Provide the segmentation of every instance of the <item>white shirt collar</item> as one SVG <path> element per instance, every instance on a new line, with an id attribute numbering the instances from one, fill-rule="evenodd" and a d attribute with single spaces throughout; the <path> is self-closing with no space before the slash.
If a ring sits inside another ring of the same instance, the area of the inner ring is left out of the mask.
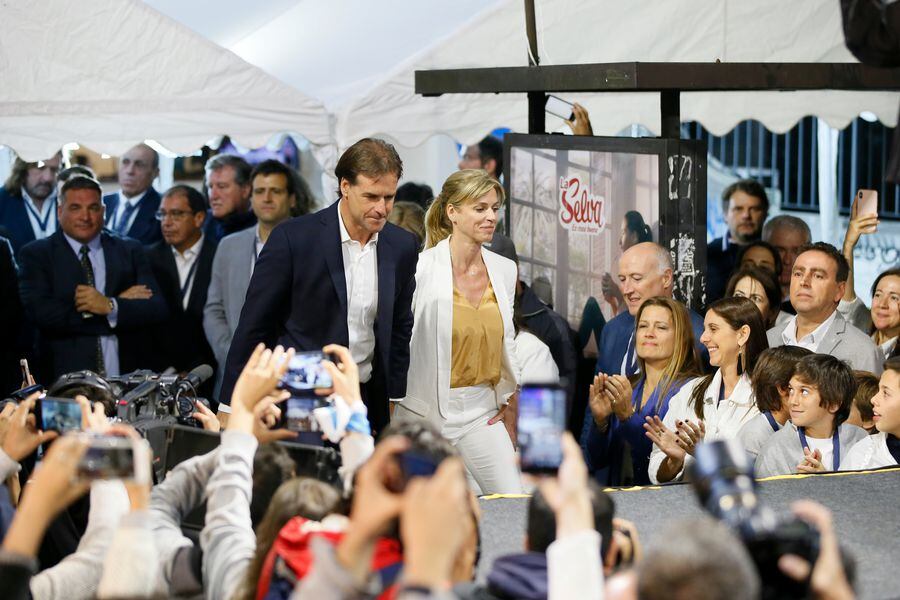
<path id="1" fill-rule="evenodd" d="M 191 246 L 181 253 L 173 246 L 171 246 L 174 255 L 179 256 L 186 260 L 191 260 L 199 254 L 205 235 L 201 232 L 200 238 Z"/>
<path id="2" fill-rule="evenodd" d="M 138 204 L 141 200 L 146 194 L 148 190 L 145 190 L 139 194 L 133 197 L 127 197 L 121 189 L 118 193 L 121 201 L 132 206 Z"/>
<path id="3" fill-rule="evenodd" d="M 81 242 L 71 237 L 67 234 L 63 232 L 65 238 L 77 256 L 80 256 L 81 247 L 87 245 L 90 251 L 96 251 L 102 248 L 100 236 L 99 234 L 94 238 L 86 243 Z"/>
<path id="4" fill-rule="evenodd" d="M 798 340 L 796 336 L 797 324 L 797 317 L 795 314 L 787 324 L 782 335 L 785 345 L 810 345 L 817 348 L 820 343 L 836 318 L 838 310 L 834 310 L 830 316 L 824 321 L 812 332 L 806 336 L 802 340 Z"/>
<path id="5" fill-rule="evenodd" d="M 345 244 L 353 241 L 344 223 L 341 211 L 341 204 L 343 200 L 339 200 L 337 208 L 341 243 Z M 374 233 L 367 244 L 377 244 L 378 233 Z"/>
<path id="6" fill-rule="evenodd" d="M 44 204 L 42 205 L 41 216 L 51 210 L 54 210 L 57 198 L 56 197 L 56 191 L 55 188 L 48 197 L 44 200 Z M 21 188 L 21 194 L 23 199 L 37 209 L 37 204 L 31 196 L 27 192 L 23 184 Z"/>
<path id="7" fill-rule="evenodd" d="M 730 396 L 724 399 L 738 406 L 751 405 L 756 401 L 752 392 L 752 386 L 748 375 L 744 372 L 739 378 L 737 383 Z M 717 369 L 712 380 L 706 390 L 704 396 L 704 403 L 716 405 L 719 398 L 719 391 L 724 384 L 723 375 L 721 369 Z"/>
<path id="8" fill-rule="evenodd" d="M 895 336 L 887 340 L 879 346 L 886 359 L 894 349 L 898 343 L 898 340 L 900 340 L 900 336 Z"/>

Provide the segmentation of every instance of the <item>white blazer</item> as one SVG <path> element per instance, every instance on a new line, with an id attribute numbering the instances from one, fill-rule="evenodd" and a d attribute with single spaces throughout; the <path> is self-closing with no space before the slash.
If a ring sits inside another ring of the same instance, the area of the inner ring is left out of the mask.
<path id="1" fill-rule="evenodd" d="M 420 253 L 415 274 L 416 287 L 412 303 L 414 323 L 410 341 L 410 364 L 408 372 L 407 393 L 397 407 L 401 415 L 406 411 L 439 425 L 447 418 L 451 371 L 453 310 L 453 276 L 448 238 Z M 498 410 L 517 389 L 520 371 L 514 344 L 513 308 L 517 270 L 514 262 L 482 247 L 482 255 L 500 311 L 504 333 L 503 351 L 500 382 L 494 387 Z"/>
<path id="2" fill-rule="evenodd" d="M 720 389 L 723 384 L 721 370 L 717 370 L 704 394 L 703 417 L 706 431 L 704 441 L 710 441 L 722 439 L 736 439 L 741 428 L 759 414 L 749 377 L 746 373 L 742 374 L 730 397 L 718 403 Z M 670 401 L 663 423 L 669 430 L 676 430 L 676 420 L 697 422 L 698 418 L 690 403 L 692 392 L 704 378 L 698 377 L 686 383 Z M 653 444 L 648 470 L 648 474 L 652 483 L 658 483 L 657 473 L 666 456 L 657 446 Z M 686 455 L 684 464 L 685 468 L 693 459 L 691 455 Z M 684 473 L 683 469 L 674 480 L 680 480 Z"/>

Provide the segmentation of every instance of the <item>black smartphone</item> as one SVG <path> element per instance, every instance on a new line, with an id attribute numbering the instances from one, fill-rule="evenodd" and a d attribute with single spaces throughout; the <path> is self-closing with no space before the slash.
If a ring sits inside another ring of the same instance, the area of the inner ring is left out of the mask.
<path id="1" fill-rule="evenodd" d="M 561 435 L 566 431 L 566 389 L 560 384 L 537 385 L 527 384 L 521 388 L 518 403 L 518 440 L 522 471 L 534 473 L 556 473 L 562 461 Z"/>
<path id="2" fill-rule="evenodd" d="M 140 482 L 148 482 L 150 477 L 150 464 L 149 449 L 145 440 L 134 440 L 126 437 L 102 435 L 82 434 L 88 440 L 88 447 L 78 464 L 77 475 L 81 480 L 130 480 Z"/>
<path id="3" fill-rule="evenodd" d="M 82 420 L 82 412 L 81 405 L 74 400 L 65 398 L 43 397 L 36 403 L 36 418 L 40 423 L 43 431 L 53 430 L 62 433 L 81 430 Z"/>
<path id="4" fill-rule="evenodd" d="M 36 392 L 44 392 L 44 387 L 40 384 L 33 384 L 35 385 L 30 385 L 15 391 L 11 393 L 9 397 L 17 402 L 24 401 L 27 397 Z"/>
<path id="5" fill-rule="evenodd" d="M 291 360 L 287 370 L 280 383 L 281 388 L 287 390 L 291 393 L 292 398 L 317 398 L 316 389 L 327 389 L 333 386 L 332 378 L 328 372 L 321 364 L 323 360 L 333 360 L 332 357 L 320 351 L 296 353 Z"/>
<path id="6" fill-rule="evenodd" d="M 545 102 L 545 111 L 553 115 L 569 121 L 574 120 L 574 104 L 566 101 L 552 94 L 547 96 Z"/>

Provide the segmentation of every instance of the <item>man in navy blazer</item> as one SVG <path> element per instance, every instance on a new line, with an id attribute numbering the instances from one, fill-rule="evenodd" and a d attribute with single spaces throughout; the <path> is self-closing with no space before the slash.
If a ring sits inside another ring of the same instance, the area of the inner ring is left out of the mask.
<path id="1" fill-rule="evenodd" d="M 155 217 L 161 201 L 160 194 L 152 187 L 152 183 L 159 173 L 159 158 L 157 152 L 145 144 L 138 144 L 127 151 L 119 160 L 118 173 L 119 191 L 103 197 L 103 202 L 106 207 L 106 227 L 125 237 L 136 239 L 146 246 L 159 242 L 162 238 L 160 223 Z"/>
<path id="2" fill-rule="evenodd" d="M 15 254 L 24 245 L 37 239 L 42 239 L 52 235 L 57 228 L 56 205 L 56 179 L 61 163 L 61 153 L 52 158 L 34 163 L 28 163 L 18 158 L 14 163 L 10 174 L 0 191 L 0 224 L 7 232 L 3 235 L 8 238 Z"/>
<path id="3" fill-rule="evenodd" d="M 635 315 L 644 300 L 657 296 L 672 297 L 674 280 L 670 254 L 664 248 L 652 242 L 644 242 L 631 247 L 623 253 L 619 263 L 619 284 L 628 309 L 609 321 L 603 328 L 598 346 L 597 372 L 630 376 L 637 372 L 637 358 L 635 352 Z M 689 309 L 689 314 L 693 327 L 695 340 L 704 365 L 709 365 L 708 351 L 699 342 L 704 326 L 702 317 Z M 583 446 L 594 422 L 588 406 L 585 414 L 582 442 Z"/>
<path id="4" fill-rule="evenodd" d="M 58 214 L 60 229 L 48 238 L 29 243 L 19 253 L 21 296 L 26 313 L 38 328 L 40 358 L 38 371 L 40 380 L 51 382 L 62 374 L 80 370 L 89 370 L 112 376 L 146 366 L 145 353 L 149 346 L 145 333 L 147 326 L 162 321 L 166 315 L 166 307 L 140 243 L 102 231 L 103 209 L 100 186 L 95 180 L 77 175 L 63 184 Z"/>
<path id="5" fill-rule="evenodd" d="M 220 415 L 227 412 L 235 381 L 255 346 L 261 342 L 270 347 L 279 344 L 301 351 L 321 350 L 329 342 L 348 346 L 360 370 L 360 381 L 370 423 L 376 433 L 390 422 L 389 399 L 405 397 L 413 314 L 411 308 L 419 243 L 414 235 L 387 222 L 403 166 L 393 146 L 377 139 L 362 139 L 347 150 L 339 159 L 335 172 L 340 185 L 340 200 L 316 213 L 292 219 L 276 227 L 265 244 L 255 266 L 239 321 L 227 359 L 219 407 Z"/>

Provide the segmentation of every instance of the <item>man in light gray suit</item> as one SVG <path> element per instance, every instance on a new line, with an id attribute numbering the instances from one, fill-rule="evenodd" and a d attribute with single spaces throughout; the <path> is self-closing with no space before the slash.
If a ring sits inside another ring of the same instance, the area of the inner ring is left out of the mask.
<path id="1" fill-rule="evenodd" d="M 257 219 L 257 225 L 224 237 L 220 242 L 212 266 L 212 273 L 203 320 L 204 332 L 219 365 L 216 376 L 215 396 L 217 400 L 223 379 L 227 355 L 238 323 L 257 256 L 274 228 L 296 214 L 297 202 L 297 177 L 289 168 L 274 160 L 267 160 L 256 167 L 251 175 L 251 208 Z"/>
<path id="2" fill-rule="evenodd" d="M 799 346 L 817 353 L 828 354 L 847 362 L 853 369 L 869 371 L 878 375 L 882 370 L 883 356 L 872 340 L 864 333 L 846 321 L 837 310 L 838 303 L 843 296 L 849 273 L 849 266 L 844 256 L 832 245 L 820 241 L 803 248 L 795 261 L 791 272 L 790 299 L 797 312 L 795 316 L 781 325 L 777 325 L 766 333 L 770 347 L 789 345 Z"/>

